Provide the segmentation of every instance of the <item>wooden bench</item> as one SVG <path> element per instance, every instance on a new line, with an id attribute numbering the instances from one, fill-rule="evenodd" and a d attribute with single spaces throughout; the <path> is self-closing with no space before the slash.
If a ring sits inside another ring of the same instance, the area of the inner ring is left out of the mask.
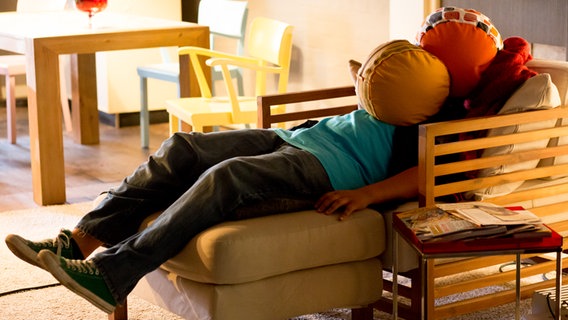
<path id="1" fill-rule="evenodd" d="M 420 175 L 419 182 L 420 198 L 417 204 L 407 204 L 406 207 L 431 205 L 442 196 L 517 181 L 526 181 L 521 187 L 509 194 L 485 200 L 502 205 L 523 205 L 538 215 L 550 226 L 566 238 L 568 234 L 568 178 L 550 180 L 550 176 L 568 175 L 568 162 L 541 166 L 521 171 L 482 178 L 466 179 L 447 184 L 438 182 L 440 176 L 466 172 L 496 165 L 518 163 L 524 161 L 568 157 L 568 145 L 548 146 L 531 150 L 473 160 L 440 164 L 435 160 L 441 156 L 502 145 L 517 144 L 543 139 L 568 139 L 568 106 L 553 109 L 437 123 L 420 126 L 419 169 Z M 355 95 L 354 87 L 340 87 L 259 97 L 259 127 L 268 128 L 275 123 L 322 117 L 351 112 L 357 108 L 356 104 L 336 104 L 326 101 Z M 514 255 L 485 258 L 433 261 L 426 266 L 428 295 L 437 298 L 499 284 L 514 280 L 514 271 L 490 274 L 474 280 L 440 286 L 438 279 L 465 272 L 514 261 Z M 429 305 L 427 319 L 440 319 L 471 312 L 514 301 L 516 292 L 512 289 L 499 292 L 495 292 L 466 301 L 459 301 L 434 308 L 434 300 L 427 301 Z M 545 120 L 554 121 L 558 126 L 497 137 L 482 137 L 472 140 L 443 143 L 436 142 L 442 136 L 530 123 Z M 566 104 L 568 81 L 568 62 L 532 61 L 531 67 L 540 72 L 555 72 L 553 79 L 560 92 L 562 103 Z M 413 319 L 418 317 L 421 296 L 410 287 L 399 287 L 399 295 L 410 298 L 410 304 L 399 306 L 399 314 L 404 318 Z M 555 262 L 546 256 L 527 256 L 522 257 L 535 263 L 522 269 L 521 274 L 523 278 L 555 270 Z M 528 298 L 535 290 L 554 286 L 553 279 L 522 286 L 522 298 Z M 301 110 L 274 115 L 270 114 L 270 105 L 288 104 L 288 110 L 301 103 Z M 385 297 L 371 306 L 389 313 L 392 309 L 392 301 Z M 405 273 L 413 282 L 420 281 L 421 270 L 416 266 Z M 383 279 L 385 291 L 392 291 L 392 283 Z"/>

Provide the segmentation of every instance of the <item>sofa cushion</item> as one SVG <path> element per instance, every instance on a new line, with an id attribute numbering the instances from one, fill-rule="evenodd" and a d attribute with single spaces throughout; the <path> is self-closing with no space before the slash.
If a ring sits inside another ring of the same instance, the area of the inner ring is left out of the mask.
<path id="1" fill-rule="evenodd" d="M 290 272 L 304 269 L 352 261 L 360 261 L 379 256 L 385 249 L 385 228 L 382 216 L 374 210 L 368 209 L 356 213 L 344 221 L 337 221 L 337 215 L 326 216 L 311 210 L 222 223 L 209 229 L 194 237 L 178 255 L 163 264 L 162 268 L 185 278 L 198 282 L 221 284 L 234 284 L 252 281 Z"/>
<path id="2" fill-rule="evenodd" d="M 534 110 L 547 109 L 557 107 L 560 103 L 560 99 L 557 88 L 552 82 L 549 74 L 538 74 L 525 82 L 507 101 L 498 114 L 509 114 Z M 487 157 L 546 147 L 550 139 L 544 139 L 527 143 L 515 144 L 485 149 L 481 157 Z M 530 123 L 493 129 L 488 132 L 488 136 L 501 136 L 514 133 L 525 132 L 538 129 L 555 127 L 555 120 Z M 485 177 L 534 168 L 538 165 L 539 160 L 531 160 L 522 162 L 503 165 L 484 169 L 479 172 L 479 176 Z M 474 193 L 477 200 L 481 200 L 510 193 L 519 187 L 524 181 L 518 181 L 476 190 Z"/>
<path id="3" fill-rule="evenodd" d="M 534 59 L 526 63 L 529 68 L 539 73 L 549 73 L 553 82 L 556 86 L 558 90 L 560 95 L 561 105 L 568 106 L 568 61 L 559 61 L 538 59 Z"/>
<path id="4" fill-rule="evenodd" d="M 561 105 L 564 107 L 568 107 L 568 61 L 560 61 L 535 59 L 528 62 L 526 66 L 540 73 L 549 73 L 560 94 Z M 542 159 L 539 163 L 538 167 L 563 164 L 568 163 L 568 156 L 562 156 L 560 157 Z M 549 146 L 551 147 L 563 145 L 568 145 L 568 136 L 564 136 L 562 137 L 550 139 Z M 567 118 L 557 120 L 557 126 L 568 125 L 568 118 Z M 565 176 L 554 176 L 554 179 L 563 177 Z"/>

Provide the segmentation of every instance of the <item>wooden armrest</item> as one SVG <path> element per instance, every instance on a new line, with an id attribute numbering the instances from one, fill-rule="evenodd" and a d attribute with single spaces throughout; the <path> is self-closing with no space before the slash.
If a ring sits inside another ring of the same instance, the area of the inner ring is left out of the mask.
<path id="1" fill-rule="evenodd" d="M 189 46 L 185 46 L 178 49 L 178 55 L 189 55 L 193 54 L 199 56 L 203 56 L 211 58 L 237 59 L 244 59 L 252 61 L 256 61 L 256 59 L 241 56 L 234 54 L 202 47 Z"/>
<path id="2" fill-rule="evenodd" d="M 259 64 L 259 60 L 252 59 L 244 57 L 245 58 L 235 58 L 231 59 L 225 58 L 211 58 L 206 61 L 206 64 L 211 67 L 218 66 L 233 66 L 253 70 L 259 72 L 267 72 L 276 73 L 280 72 L 283 68 L 267 65 L 263 65 Z"/>
<path id="3" fill-rule="evenodd" d="M 205 61 L 213 59 L 231 59 L 235 60 L 240 59 L 240 61 L 258 62 L 256 59 L 240 56 L 233 54 L 201 47 L 187 46 L 178 49 L 178 54 L 180 58 L 180 61 L 185 61 L 189 60 L 188 64 L 191 66 L 196 77 L 200 92 L 202 97 L 212 97 L 212 94 L 210 84 L 210 79 L 211 75 L 210 72 L 204 72 L 205 67 L 208 71 L 209 67 Z M 181 86 L 182 96 L 184 92 L 184 86 Z"/>
<path id="4" fill-rule="evenodd" d="M 270 128 L 272 124 L 277 123 L 315 118 L 345 114 L 353 111 L 357 109 L 357 105 L 355 104 L 324 108 L 313 109 L 293 112 L 288 112 L 281 114 L 271 114 L 271 106 L 294 103 L 333 99 L 344 97 L 355 96 L 355 90 L 353 86 L 339 87 L 305 91 L 259 96 L 257 101 L 258 105 L 258 128 Z"/>

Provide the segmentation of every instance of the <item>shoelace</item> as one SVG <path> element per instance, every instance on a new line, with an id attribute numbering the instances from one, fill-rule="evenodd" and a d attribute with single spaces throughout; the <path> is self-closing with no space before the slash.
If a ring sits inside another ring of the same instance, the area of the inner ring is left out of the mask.
<path id="1" fill-rule="evenodd" d="M 91 260 L 82 260 L 64 259 L 65 262 L 68 268 L 74 271 L 75 271 L 86 274 L 95 275 L 99 275 L 99 270 L 94 264 Z"/>
<path id="2" fill-rule="evenodd" d="M 61 256 L 61 252 L 64 247 L 65 249 L 69 248 L 71 243 L 70 244 L 71 239 L 70 238 L 67 234 L 63 232 L 63 228 L 55 239 L 51 239 L 38 243 L 39 246 L 42 247 L 48 248 L 57 247 L 56 255 L 59 257 Z"/>

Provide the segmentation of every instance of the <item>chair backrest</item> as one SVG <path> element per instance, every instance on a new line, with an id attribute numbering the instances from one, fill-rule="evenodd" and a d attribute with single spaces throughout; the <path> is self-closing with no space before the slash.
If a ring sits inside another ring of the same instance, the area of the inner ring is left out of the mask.
<path id="1" fill-rule="evenodd" d="M 268 64 L 271 64 L 279 68 L 278 93 L 286 93 L 289 76 L 292 51 L 292 40 L 293 26 L 280 21 L 263 17 L 258 17 L 253 20 L 249 27 L 246 44 L 246 51 L 248 56 L 261 60 Z M 256 94 L 257 96 L 266 94 L 266 74 L 258 74 L 256 81 Z"/>
<path id="2" fill-rule="evenodd" d="M 199 4 L 198 13 L 198 24 L 209 26 L 210 30 L 210 47 L 214 49 L 215 37 L 218 36 L 230 38 L 238 40 L 236 53 L 240 55 L 244 54 L 244 48 L 246 28 L 248 13 L 248 1 L 224 0 L 201 0 Z"/>
<path id="3" fill-rule="evenodd" d="M 247 55 L 240 56 L 219 51 L 192 47 L 183 47 L 178 50 L 178 55 L 189 55 L 190 61 L 197 78 L 202 97 L 211 98 L 212 94 L 199 58 L 200 54 L 211 57 L 206 63 L 211 67 L 220 67 L 223 77 L 226 91 L 228 95 L 232 110 L 232 116 L 234 123 L 252 123 L 256 121 L 256 110 L 241 110 L 239 99 L 229 71 L 229 66 L 236 66 L 255 71 L 256 84 L 255 97 L 266 94 L 267 73 L 278 75 L 278 93 L 286 92 L 289 75 L 291 60 L 293 26 L 279 21 L 262 17 L 258 17 L 253 20 L 248 28 L 246 46 Z"/>
<path id="4" fill-rule="evenodd" d="M 210 30 L 210 48 L 215 49 L 215 41 L 217 37 L 227 38 L 236 40 L 236 47 L 235 54 L 242 55 L 244 54 L 245 39 L 248 14 L 248 2 L 235 0 L 201 0 L 198 9 L 198 24 L 208 26 Z M 177 60 L 177 49 L 173 50 L 163 47 L 160 52 L 163 63 L 172 63 Z"/>
<path id="5" fill-rule="evenodd" d="M 255 96 L 266 95 L 266 77 L 267 73 L 272 73 L 279 76 L 277 93 L 281 93 L 286 92 L 290 69 L 292 50 L 292 38 L 293 26 L 280 21 L 262 17 L 257 17 L 251 23 L 248 28 L 245 55 L 232 55 L 214 50 L 208 53 L 217 58 L 222 57 L 231 60 L 242 60 L 239 62 L 235 61 L 227 64 L 239 66 L 244 61 L 258 65 L 259 68 L 253 68 L 256 72 L 256 85 Z M 204 74 L 196 54 L 193 49 L 179 48 L 178 55 L 189 54 L 201 91 L 202 97 L 211 97 L 211 91 L 209 86 L 206 82 Z M 233 102 L 236 100 L 236 94 L 231 81 L 226 81 L 227 92 Z M 251 66 L 246 67 L 251 69 Z"/>
<path id="6" fill-rule="evenodd" d="M 64 9 L 66 4 L 67 0 L 17 0 L 17 6 L 16 11 L 21 12 L 29 12 L 50 11 L 59 11 Z"/>

